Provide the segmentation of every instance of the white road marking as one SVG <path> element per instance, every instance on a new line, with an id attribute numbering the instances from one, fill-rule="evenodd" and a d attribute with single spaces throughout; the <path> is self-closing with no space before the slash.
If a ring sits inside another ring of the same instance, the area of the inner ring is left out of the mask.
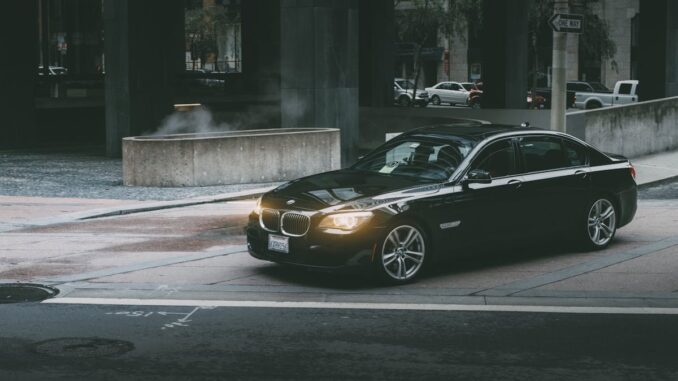
<path id="1" fill-rule="evenodd" d="M 396 303 L 354 303 L 332 302 L 296 302 L 274 301 L 237 301 L 215 300 L 173 300 L 151 299 L 113 298 L 74 298 L 65 297 L 45 300 L 41 303 L 56 304 L 118 305 L 135 306 L 179 306 L 202 307 L 239 307 L 262 308 L 291 308 L 314 309 L 355 309 L 378 310 L 415 310 L 438 311 L 466 311 L 511 312 L 556 313 L 601 314 L 642 314 L 665 315 L 678 315 L 678 308 L 640 307 L 597 307 L 575 306 L 542 306 L 520 305 L 474 305 L 452 304 L 418 304 Z"/>

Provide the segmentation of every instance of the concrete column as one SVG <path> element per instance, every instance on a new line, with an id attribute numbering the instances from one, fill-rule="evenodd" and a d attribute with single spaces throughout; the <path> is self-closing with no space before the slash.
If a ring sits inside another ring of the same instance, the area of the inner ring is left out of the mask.
<path id="1" fill-rule="evenodd" d="M 666 97 L 678 96 L 678 1 L 667 1 L 667 26 L 666 49 Z"/>
<path id="2" fill-rule="evenodd" d="M 281 0 L 281 111 L 282 127 L 332 127 L 341 129 L 342 151 L 342 161 L 345 165 L 354 158 L 359 134 L 358 111 L 358 6 L 356 1 L 350 0 L 325 1 L 319 0 L 298 1 L 290 0 Z"/>
<path id="3" fill-rule="evenodd" d="M 566 53 L 566 80 L 579 80 L 579 34 L 570 33 L 567 34 Z"/>
<path id="4" fill-rule="evenodd" d="M 667 19 L 675 20 L 675 16 L 668 15 L 669 3 L 675 2 L 664 0 L 641 0 L 639 6 L 640 11 L 639 40 L 638 77 L 640 83 L 640 91 L 639 96 L 640 100 L 647 100 L 665 97 L 667 88 L 667 65 L 668 60 L 667 49 Z"/>
<path id="5" fill-rule="evenodd" d="M 104 13 L 106 72 L 105 80 L 106 94 L 106 150 L 108 156 L 121 156 L 121 138 L 156 130 L 164 117 L 172 112 L 173 96 L 173 82 L 184 61 L 183 32 L 183 17 L 184 3 L 180 0 L 146 0 L 142 1 L 124 0 L 104 1 Z"/>
<path id="6" fill-rule="evenodd" d="M 2 3 L 3 8 L 0 14 L 0 45 L 3 51 L 2 68 L 0 72 L 0 114 L 2 118 L 0 125 L 0 148 L 23 146 L 27 145 L 36 138 L 35 104 L 35 83 L 37 74 L 39 41 L 38 36 L 38 14 L 37 1 L 15 0 L 10 0 Z"/>
<path id="7" fill-rule="evenodd" d="M 260 101 L 271 101 L 278 102 L 280 95 L 280 45 L 281 41 L 279 37 L 280 25 L 280 0 L 248 0 L 241 2 L 242 34 L 242 78 L 238 80 L 238 75 L 229 75 L 228 80 L 232 83 L 227 83 L 227 91 L 235 90 L 240 93 L 255 94 Z"/>
<path id="8" fill-rule="evenodd" d="M 610 38 L 616 45 L 616 52 L 615 56 L 604 61 L 601 68 L 601 82 L 611 89 L 618 80 L 626 80 L 631 78 L 631 27 L 632 19 L 638 11 L 639 4 L 639 0 L 603 0 L 601 4 L 600 12 L 599 16 L 606 21 L 609 27 Z M 616 68 L 612 66 L 614 61 Z"/>
<path id="9" fill-rule="evenodd" d="M 483 61 L 482 66 L 484 91 L 482 102 L 483 108 L 526 108 L 527 83 L 528 31 L 528 0 L 515 0 L 511 1 L 497 0 L 483 0 L 483 29 L 482 33 L 483 47 Z"/>
<path id="10" fill-rule="evenodd" d="M 449 52 L 450 56 L 449 61 L 450 68 L 449 75 L 450 80 L 455 81 L 468 81 L 469 74 L 468 63 L 468 33 L 467 31 L 461 36 L 455 35 L 451 40 L 449 46 Z"/>
<path id="11" fill-rule="evenodd" d="M 371 0 L 359 2 L 360 10 L 359 67 L 360 73 L 359 100 L 361 106 L 384 107 L 393 105 L 394 55 L 394 0 Z"/>

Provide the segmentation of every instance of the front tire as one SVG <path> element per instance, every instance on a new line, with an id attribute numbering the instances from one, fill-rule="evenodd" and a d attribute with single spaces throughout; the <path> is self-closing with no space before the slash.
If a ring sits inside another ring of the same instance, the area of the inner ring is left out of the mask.
<path id="1" fill-rule="evenodd" d="M 411 223 L 399 223 L 387 231 L 385 236 L 378 247 L 378 253 L 375 265 L 381 278 L 390 283 L 402 284 L 407 283 L 415 279 L 421 272 L 430 250 L 430 246 L 423 230 L 415 224 Z"/>
<path id="2" fill-rule="evenodd" d="M 617 226 L 617 213 L 613 201 L 606 197 L 596 197 L 588 205 L 586 209 L 587 212 L 585 222 L 581 233 L 584 248 L 591 250 L 600 250 L 606 248 L 614 238 Z"/>
<path id="3" fill-rule="evenodd" d="M 409 107 L 411 102 L 408 96 L 401 96 L 398 101 L 399 106 L 402 107 Z"/>
<path id="4" fill-rule="evenodd" d="M 438 106 L 441 104 L 441 101 L 439 97 L 440 96 L 434 95 L 431 99 L 432 104 Z"/>

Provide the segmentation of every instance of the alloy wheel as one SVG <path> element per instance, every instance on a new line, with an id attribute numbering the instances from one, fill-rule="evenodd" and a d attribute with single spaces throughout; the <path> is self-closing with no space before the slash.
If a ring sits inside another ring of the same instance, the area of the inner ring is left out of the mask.
<path id="1" fill-rule="evenodd" d="M 398 281 L 405 281 L 411 279 L 418 273 L 422 266 L 424 261 L 426 251 L 425 240 L 422 234 L 417 228 L 407 225 L 403 225 L 395 228 L 388 234 L 382 247 L 382 253 L 381 258 L 384 271 L 391 278 Z"/>
<path id="2" fill-rule="evenodd" d="M 432 99 L 432 103 L 435 105 L 440 105 L 441 103 L 441 101 L 439 97 L 437 96 L 433 96 Z"/>
<path id="3" fill-rule="evenodd" d="M 593 203 L 588 214 L 587 229 L 589 237 L 592 243 L 598 246 L 604 246 L 613 238 L 616 227 L 616 216 L 614 207 L 610 201 L 606 199 L 600 199 Z"/>

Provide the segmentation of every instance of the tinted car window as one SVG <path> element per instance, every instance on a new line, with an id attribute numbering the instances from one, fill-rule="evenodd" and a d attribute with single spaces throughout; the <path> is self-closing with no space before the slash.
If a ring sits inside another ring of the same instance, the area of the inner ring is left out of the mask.
<path id="1" fill-rule="evenodd" d="M 409 137 L 405 139 L 395 139 L 374 151 L 354 165 L 352 169 L 391 175 L 398 175 L 414 177 L 431 180 L 444 180 L 448 179 L 474 146 L 475 142 L 465 140 L 435 139 Z"/>
<path id="2" fill-rule="evenodd" d="M 631 93 L 632 85 L 630 84 L 621 84 L 619 88 L 619 94 L 628 95 L 632 94 Z"/>
<path id="3" fill-rule="evenodd" d="M 450 85 L 450 89 L 453 90 L 459 90 L 462 88 L 457 84 L 453 84 L 455 83 L 451 84 Z"/>
<path id="4" fill-rule="evenodd" d="M 473 162 L 471 166 L 471 170 L 478 169 L 488 171 L 493 178 L 504 177 L 515 173 L 515 151 L 511 140 L 504 140 L 499 142 L 493 143 L 484 149 Z"/>
<path id="5" fill-rule="evenodd" d="M 533 172 L 543 171 L 567 167 L 567 160 L 561 144 L 561 139 L 556 137 L 526 137 L 519 140 L 522 153 L 526 173 Z"/>
<path id="6" fill-rule="evenodd" d="M 586 165 L 586 148 L 583 146 L 574 142 L 564 139 L 563 142 L 565 153 L 566 162 L 566 166 L 570 167 L 574 167 Z"/>

